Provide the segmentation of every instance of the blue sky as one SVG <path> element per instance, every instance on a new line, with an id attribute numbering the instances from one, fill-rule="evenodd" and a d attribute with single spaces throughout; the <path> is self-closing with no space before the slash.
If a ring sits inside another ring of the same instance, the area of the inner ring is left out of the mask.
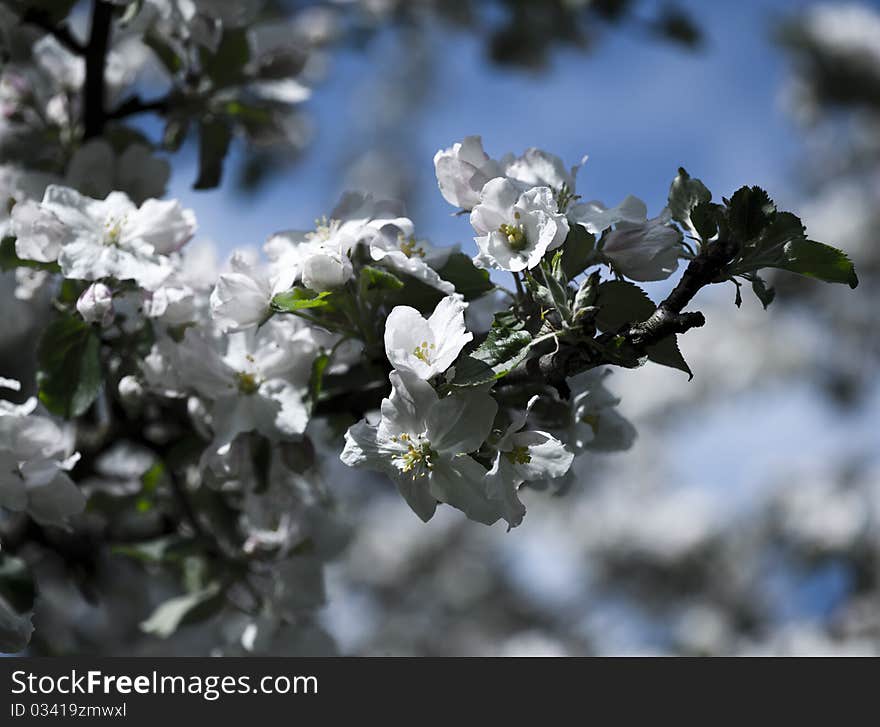
<path id="1" fill-rule="evenodd" d="M 647 41 L 634 29 L 607 31 L 590 55 L 568 50 L 555 52 L 551 66 L 543 75 L 500 69 L 485 63 L 482 46 L 468 34 L 439 33 L 433 40 L 434 61 L 430 86 L 421 104 L 412 104 L 415 121 L 400 150 L 416 169 L 414 204 L 410 211 L 421 233 L 439 244 L 470 241 L 467 220 L 454 218 L 436 190 L 431 159 L 435 151 L 469 134 L 481 134 L 490 155 L 540 146 L 573 163 L 587 153 L 590 158 L 579 179 L 579 191 L 587 198 L 613 203 L 630 193 L 646 199 L 653 214 L 663 206 L 669 182 L 680 164 L 704 181 L 720 196 L 745 183 L 766 185 L 783 205 L 797 197 L 790 183 L 800 147 L 793 125 L 778 101 L 786 74 L 785 59 L 771 43 L 771 21 L 803 5 L 791 0 L 754 0 L 744 3 L 683 2 L 700 21 L 707 38 L 703 50 L 693 53 L 665 43 Z M 371 107 L 369 94 L 376 64 L 387 62 L 386 45 L 381 42 L 364 52 L 348 51 L 334 55 L 327 80 L 317 87 L 309 106 L 317 136 L 300 163 L 250 197 L 241 197 L 229 183 L 213 192 L 192 192 L 193 155 L 178 160 L 169 192 L 196 210 L 203 234 L 225 249 L 258 245 L 277 229 L 309 227 L 315 218 L 329 212 L 342 190 L 342 160 L 364 146 L 370 134 Z"/>

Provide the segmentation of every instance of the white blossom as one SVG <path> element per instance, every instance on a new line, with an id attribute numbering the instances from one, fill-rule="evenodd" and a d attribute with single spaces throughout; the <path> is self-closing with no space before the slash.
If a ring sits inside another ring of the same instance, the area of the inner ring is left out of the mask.
<path id="1" fill-rule="evenodd" d="M 195 230 L 195 220 L 192 211 L 182 209 L 176 201 L 148 200 L 138 209 L 124 193 L 112 193 L 103 200 L 94 200 L 68 188 L 52 185 L 47 188 L 42 203 L 27 201 L 16 204 L 12 212 L 12 228 L 16 238 L 16 251 L 20 258 L 45 262 L 58 262 L 65 277 L 84 280 L 98 280 L 106 278 L 135 281 L 147 290 L 158 288 L 172 272 L 172 264 L 167 255 L 177 250 L 190 239 Z"/>
<path id="2" fill-rule="evenodd" d="M 466 330 L 464 316 L 467 304 L 457 296 L 448 296 L 439 302 L 431 316 L 427 320 L 414 308 L 407 306 L 398 306 L 393 309 L 386 320 L 384 339 L 386 356 L 396 370 L 413 374 L 424 381 L 442 373 L 455 361 L 464 346 L 473 339 L 473 334 Z"/>
<path id="3" fill-rule="evenodd" d="M 447 294 L 455 293 L 455 285 L 442 279 L 437 270 L 444 266 L 454 249 L 450 247 L 436 248 L 425 240 L 417 240 L 413 234 L 408 237 L 392 228 L 385 230 L 374 238 L 370 245 L 370 254 L 373 261 L 382 262 L 394 270 L 399 271 Z"/>
<path id="4" fill-rule="evenodd" d="M 221 336 L 202 329 L 188 328 L 180 345 L 167 340 L 157 345 L 145 362 L 144 375 L 151 387 L 193 391 L 209 403 L 214 435 L 213 451 L 224 450 L 240 433 L 257 431 L 274 440 L 302 435 L 310 416 L 306 398 L 312 363 L 318 351 L 313 331 L 288 318 L 268 321 L 262 328 Z"/>
<path id="5" fill-rule="evenodd" d="M 677 229 L 669 224 L 670 216 L 667 209 L 658 217 L 648 220 L 647 207 L 642 200 L 629 195 L 615 208 L 606 208 L 601 202 L 593 201 L 574 205 L 569 212 L 569 219 L 583 226 L 592 234 L 598 235 L 613 227 L 604 239 L 601 251 L 605 258 L 612 263 L 617 271 L 630 279 L 640 281 L 651 281 L 667 279 L 677 268 L 681 249 L 681 236 Z"/>
<path id="6" fill-rule="evenodd" d="M 502 170 L 498 162 L 492 159 L 483 151 L 481 136 L 468 136 L 462 142 L 456 143 L 451 147 L 437 152 L 434 158 L 435 171 L 441 194 L 450 204 L 465 210 L 470 210 L 480 203 L 480 192 L 488 181 L 502 175 Z"/>
<path id="7" fill-rule="evenodd" d="M 524 429 L 530 410 L 539 398 L 535 395 L 529 402 L 525 411 L 514 415 L 511 422 L 495 445 L 497 452 L 495 460 L 487 478 L 490 497 L 501 502 L 502 515 L 511 528 L 520 524 L 525 514 L 525 508 L 517 496 L 517 490 L 523 482 L 537 481 L 562 477 L 569 471 L 574 455 L 561 441 L 545 431 Z"/>
<path id="8" fill-rule="evenodd" d="M 550 187 L 536 187 L 524 192 L 508 179 L 498 178 L 487 183 L 481 193 L 481 201 L 473 210 L 470 217 L 471 223 L 478 235 L 475 239 L 480 251 L 474 262 L 506 270 L 516 272 L 537 266 L 546 252 L 557 248 L 563 244 L 569 229 L 568 222 L 564 215 L 557 212 L 557 203 Z"/>
<path id="9" fill-rule="evenodd" d="M 243 255 L 235 253 L 230 260 L 231 271 L 221 274 L 210 298 L 212 315 L 219 329 L 224 332 L 235 332 L 256 326 L 265 321 L 270 311 L 270 304 L 273 296 L 276 292 L 268 273 L 248 261 Z"/>
<path id="10" fill-rule="evenodd" d="M 391 397 L 382 401 L 380 422 L 374 426 L 364 420 L 349 428 L 341 458 L 348 466 L 361 466 L 380 471 L 391 477 L 401 494 L 416 514 L 425 522 L 433 516 L 438 500 L 462 511 L 471 519 L 487 524 L 495 523 L 501 516 L 499 505 L 488 498 L 485 468 L 469 455 L 482 445 L 490 431 L 497 409 L 495 401 L 483 392 L 472 392 L 440 398 L 429 384 L 408 373 L 393 371 L 390 375 L 392 390 Z"/>
<path id="11" fill-rule="evenodd" d="M 0 398 L 0 506 L 15 511 L 25 511 L 38 522 L 55 525 L 64 525 L 66 518 L 82 511 L 85 505 L 85 497 L 66 473 L 78 462 L 79 455 L 72 452 L 73 446 L 72 436 L 47 417 L 36 414 L 37 400 L 32 398 L 18 406 Z M 18 389 L 18 381 L 0 380 L 1 387 Z"/>
<path id="12" fill-rule="evenodd" d="M 602 249 L 603 255 L 611 261 L 616 271 L 628 278 L 638 281 L 653 281 L 666 279 L 677 270 L 679 257 L 682 251 L 682 237 L 678 229 L 669 224 L 666 215 L 638 224 L 628 224 L 620 223 L 605 239 Z"/>

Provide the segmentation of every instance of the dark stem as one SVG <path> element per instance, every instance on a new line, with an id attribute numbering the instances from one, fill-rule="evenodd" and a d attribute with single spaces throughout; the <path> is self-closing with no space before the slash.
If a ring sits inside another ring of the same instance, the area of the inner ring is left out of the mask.
<path id="1" fill-rule="evenodd" d="M 129 98 L 112 111 L 106 114 L 106 119 L 112 119 L 116 120 L 143 113 L 153 113 L 164 114 L 169 110 L 171 103 L 169 97 L 164 97 L 150 101 L 145 101 L 138 96 L 134 96 Z"/>
<path id="2" fill-rule="evenodd" d="M 57 25 L 53 23 L 49 14 L 45 11 L 34 8 L 29 8 L 24 13 L 22 17 L 22 23 L 32 25 L 39 28 L 48 34 L 52 35 L 59 43 L 74 53 L 79 55 L 83 55 L 85 51 L 84 47 L 75 37 L 70 31 L 66 23 L 62 23 Z"/>
<path id="3" fill-rule="evenodd" d="M 101 135 L 106 120 L 105 109 L 105 70 L 113 12 L 113 6 L 102 0 L 95 0 L 92 13 L 90 36 L 85 51 L 86 75 L 83 94 L 84 110 L 84 138 L 89 139 Z"/>
<path id="4" fill-rule="evenodd" d="M 682 312 L 701 289 L 707 285 L 723 281 L 722 270 L 735 254 L 735 245 L 732 241 L 720 240 L 709 244 L 691 261 L 674 289 L 658 306 L 654 313 L 645 321 L 631 324 L 622 330 L 612 333 L 604 333 L 589 343 L 597 345 L 561 345 L 558 350 L 528 359 L 500 381 L 501 385 L 543 382 L 556 387 L 564 397 L 568 389 L 566 379 L 589 369 L 606 364 L 626 365 L 623 359 L 610 358 L 601 351 L 623 341 L 623 345 L 617 347 L 629 351 L 631 361 L 647 354 L 647 348 L 673 334 L 679 334 L 704 325 L 706 320 L 701 312 Z"/>

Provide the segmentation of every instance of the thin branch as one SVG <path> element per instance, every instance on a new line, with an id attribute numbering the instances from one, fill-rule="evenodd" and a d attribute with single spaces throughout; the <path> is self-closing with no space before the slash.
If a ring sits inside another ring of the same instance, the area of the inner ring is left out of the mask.
<path id="1" fill-rule="evenodd" d="M 145 101 L 138 96 L 132 96 L 122 103 L 115 109 L 106 114 L 106 120 L 116 120 L 143 113 L 156 113 L 162 115 L 168 112 L 172 102 L 168 96 L 149 101 Z"/>
<path id="2" fill-rule="evenodd" d="M 84 55 L 85 51 L 85 47 L 71 32 L 66 23 L 56 24 L 52 22 L 50 15 L 46 11 L 33 8 L 29 8 L 22 14 L 21 23 L 32 25 L 39 28 L 56 39 L 62 45 L 72 52 L 78 55 Z"/>
<path id="3" fill-rule="evenodd" d="M 625 348 L 637 357 L 646 355 L 648 347 L 673 334 L 681 334 L 705 324 L 705 318 L 701 312 L 682 312 L 702 287 L 725 280 L 720 274 L 735 252 L 735 246 L 731 241 L 719 240 L 706 246 L 688 265 L 683 275 L 671 293 L 658 306 L 654 313 L 644 322 L 630 324 L 625 330 L 603 334 L 594 340 L 574 345 L 565 345 L 555 351 L 528 359 L 500 381 L 501 386 L 542 381 L 556 387 L 564 397 L 568 389 L 566 379 L 584 371 L 605 364 L 621 364 L 620 360 L 611 359 L 604 351 L 622 336 Z"/>

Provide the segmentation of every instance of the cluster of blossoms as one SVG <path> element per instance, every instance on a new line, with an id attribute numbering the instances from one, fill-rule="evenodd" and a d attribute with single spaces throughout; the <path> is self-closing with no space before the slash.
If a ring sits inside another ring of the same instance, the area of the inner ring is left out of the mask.
<path id="1" fill-rule="evenodd" d="M 676 271 L 682 251 L 682 235 L 672 224 L 668 209 L 655 218 L 648 219 L 646 203 L 630 195 L 616 207 L 608 208 L 599 201 L 581 202 L 576 190 L 576 177 L 583 161 L 569 170 L 558 157 L 538 149 L 529 149 L 520 158 L 508 153 L 498 161 L 490 158 L 483 149 L 480 137 L 472 136 L 435 155 L 434 164 L 441 193 L 449 203 L 469 213 L 479 251 L 476 262 L 487 267 L 514 272 L 534 269 L 547 253 L 562 247 L 572 225 L 580 225 L 591 234 L 598 235 L 609 229 L 597 251 L 595 262 L 607 262 L 619 273 L 632 280 L 653 281 L 667 278 Z"/>

